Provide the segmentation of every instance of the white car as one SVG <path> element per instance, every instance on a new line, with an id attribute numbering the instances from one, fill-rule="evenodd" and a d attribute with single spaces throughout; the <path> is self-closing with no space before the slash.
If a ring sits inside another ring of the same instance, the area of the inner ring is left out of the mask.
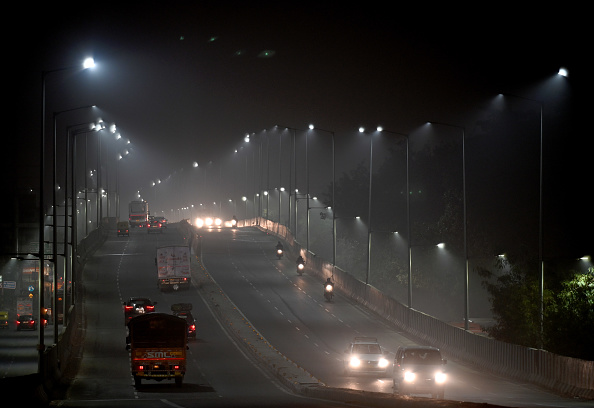
<path id="1" fill-rule="evenodd" d="M 357 373 L 370 373 L 387 374 L 392 365 L 389 359 L 383 352 L 376 338 L 372 337 L 355 337 L 344 352 L 344 371 L 346 375 Z"/>

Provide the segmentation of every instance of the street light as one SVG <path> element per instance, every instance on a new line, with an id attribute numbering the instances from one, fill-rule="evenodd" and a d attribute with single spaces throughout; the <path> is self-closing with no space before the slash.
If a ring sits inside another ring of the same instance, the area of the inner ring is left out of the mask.
<path id="1" fill-rule="evenodd" d="M 46 71 L 42 71 L 41 108 L 41 124 L 40 147 L 40 164 L 39 169 L 40 173 L 39 178 L 40 185 L 39 196 L 39 271 L 38 275 L 39 305 L 38 309 L 40 314 L 45 302 L 44 295 L 44 288 L 45 284 L 44 273 L 44 266 L 45 254 L 44 247 L 45 243 L 44 228 L 45 221 L 44 204 L 45 206 L 44 187 L 45 155 L 45 90 L 46 76 L 52 73 L 69 70 L 77 68 L 77 66 L 72 66 Z M 39 327 L 39 342 L 38 349 L 39 353 L 38 368 L 39 373 L 43 373 L 43 360 L 42 355 L 45 351 L 44 330 L 42 323 Z M 91 68 L 95 66 L 93 58 L 86 58 L 82 66 L 83 69 Z"/>

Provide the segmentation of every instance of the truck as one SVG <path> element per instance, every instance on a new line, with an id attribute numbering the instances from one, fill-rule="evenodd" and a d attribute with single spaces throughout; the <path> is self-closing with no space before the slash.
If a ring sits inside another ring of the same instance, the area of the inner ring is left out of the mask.
<path id="1" fill-rule="evenodd" d="M 133 317 L 128 324 L 128 335 L 126 339 L 126 349 L 130 351 L 131 372 L 134 379 L 135 386 L 139 387 L 143 379 L 161 381 L 167 379 L 174 379 L 177 386 L 181 386 L 186 371 L 187 327 L 186 321 L 176 316 L 164 313 L 150 313 Z"/>
<path id="2" fill-rule="evenodd" d="M 156 261 L 158 278 L 157 285 L 161 291 L 169 290 L 188 289 L 191 283 L 190 262 L 190 251 L 188 246 L 164 246 L 157 248 Z"/>
<path id="3" fill-rule="evenodd" d="M 146 227 L 149 217 L 148 202 L 143 200 L 139 201 L 131 201 L 129 204 L 129 220 L 130 228 L 141 227 L 139 228 Z"/>

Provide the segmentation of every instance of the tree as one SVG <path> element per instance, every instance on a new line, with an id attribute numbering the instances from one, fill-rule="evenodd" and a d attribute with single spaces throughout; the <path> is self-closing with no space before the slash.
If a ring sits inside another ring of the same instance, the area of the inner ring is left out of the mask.
<path id="1" fill-rule="evenodd" d="M 506 265 L 510 267 L 509 272 L 498 276 L 494 273 L 485 269 L 480 272 L 484 279 L 483 283 L 490 295 L 491 307 L 496 324 L 486 329 L 489 335 L 498 340 L 530 347 L 539 347 L 542 343 L 540 324 L 540 291 L 539 280 L 535 273 L 534 260 L 526 259 L 521 255 L 517 259 L 500 259 L 497 263 L 498 269 L 505 269 Z M 545 297 L 550 300 L 550 291 L 546 291 Z"/>
<path id="2" fill-rule="evenodd" d="M 590 360 L 594 360 L 594 269 L 590 268 L 592 272 L 584 274 L 574 274 L 573 278 L 562 283 L 562 289 L 555 295 L 554 300 L 546 309 L 545 320 L 545 341 L 546 347 L 549 351 L 566 356 Z"/>

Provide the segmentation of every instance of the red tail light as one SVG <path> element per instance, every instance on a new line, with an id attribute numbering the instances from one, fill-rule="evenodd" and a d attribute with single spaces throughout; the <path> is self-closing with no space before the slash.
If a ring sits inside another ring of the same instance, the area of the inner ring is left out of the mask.
<path id="1" fill-rule="evenodd" d="M 133 307 L 133 306 L 126 305 L 125 307 L 125 311 L 132 311 Z"/>
<path id="2" fill-rule="evenodd" d="M 154 311 L 155 307 L 152 305 L 147 305 L 146 307 L 145 305 L 145 309 L 148 311 Z"/>
<path id="3" fill-rule="evenodd" d="M 141 366 L 138 366 L 139 371 L 140 370 L 144 370 L 144 366 L 143 365 L 139 365 Z"/>
<path id="4" fill-rule="evenodd" d="M 179 365 L 175 365 L 174 368 L 174 370 L 179 370 L 180 366 Z"/>

